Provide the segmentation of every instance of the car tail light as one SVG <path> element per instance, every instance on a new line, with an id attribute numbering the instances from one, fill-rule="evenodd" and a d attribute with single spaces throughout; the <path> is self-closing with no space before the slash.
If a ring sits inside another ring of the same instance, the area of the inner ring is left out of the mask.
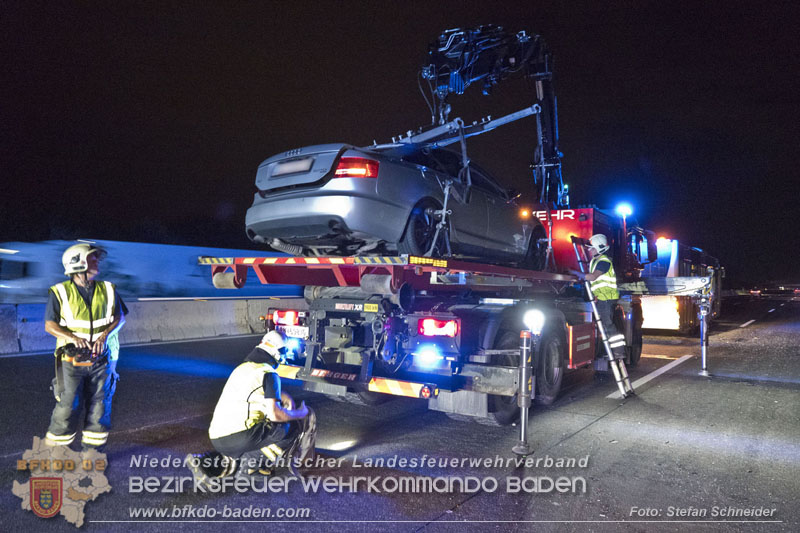
<path id="1" fill-rule="evenodd" d="M 419 334 L 430 337 L 439 336 L 454 337 L 458 335 L 459 329 L 459 325 L 457 320 L 441 320 L 434 318 L 423 318 L 418 321 L 418 330 Z"/>
<path id="2" fill-rule="evenodd" d="M 378 174 L 379 162 L 374 160 L 364 158 L 352 157 L 342 157 L 339 162 L 335 172 L 335 178 L 342 178 L 346 177 L 350 178 L 377 178 Z"/>
<path id="3" fill-rule="evenodd" d="M 272 316 L 272 320 L 275 325 L 292 325 L 290 326 L 298 325 L 299 321 L 297 311 L 291 310 L 275 310 Z"/>

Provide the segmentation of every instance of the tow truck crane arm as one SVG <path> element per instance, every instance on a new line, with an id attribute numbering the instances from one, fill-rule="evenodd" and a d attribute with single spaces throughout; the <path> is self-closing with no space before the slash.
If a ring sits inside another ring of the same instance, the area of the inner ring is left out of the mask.
<path id="1" fill-rule="evenodd" d="M 432 100 L 432 123 L 438 118 L 438 126 L 415 135 L 410 134 L 400 143 L 425 144 L 431 148 L 438 148 L 493 129 L 501 125 L 532 115 L 536 115 L 538 144 L 531 167 L 532 167 L 540 203 L 565 207 L 569 202 L 561 177 L 561 154 L 558 148 L 557 106 L 553 86 L 553 58 L 542 37 L 538 35 L 528 35 L 524 30 L 512 35 L 499 26 L 486 25 L 471 29 L 458 28 L 444 31 L 428 48 L 429 63 L 421 69 L 421 76 L 431 84 Z M 534 103 L 527 108 L 495 120 L 490 117 L 467 126 L 459 119 L 447 122 L 451 107 L 447 101 L 450 94 L 463 94 L 472 83 L 483 81 L 483 94 L 490 94 L 492 88 L 501 81 L 513 77 L 522 77 L 534 83 Z"/>

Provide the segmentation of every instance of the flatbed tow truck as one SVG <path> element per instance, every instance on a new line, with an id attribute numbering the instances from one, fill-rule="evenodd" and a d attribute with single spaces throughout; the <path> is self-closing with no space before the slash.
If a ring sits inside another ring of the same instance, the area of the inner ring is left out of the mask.
<path id="1" fill-rule="evenodd" d="M 599 371 L 608 371 L 609 362 L 601 348 L 589 304 L 574 276 L 456 259 L 404 256 L 379 257 L 201 257 L 198 262 L 211 267 L 213 283 L 220 288 L 242 287 L 251 272 L 263 283 L 303 285 L 307 306 L 302 309 L 274 309 L 264 317 L 266 328 L 282 331 L 291 341 L 290 363 L 278 367 L 280 376 L 300 381 L 305 389 L 335 396 L 347 396 L 365 403 L 378 403 L 388 394 L 428 400 L 429 408 L 501 425 L 512 423 L 518 415 L 520 332 L 527 329 L 522 317 L 528 310 L 539 309 L 546 321 L 533 353 L 536 399 L 543 404 L 553 403 L 559 392 L 565 371 L 592 365 Z M 619 329 L 626 334 L 629 363 L 635 364 L 641 352 L 641 320 L 637 296 L 629 294 L 620 299 Z M 595 229 L 591 223 L 581 231 L 589 236 Z"/>
<path id="2" fill-rule="evenodd" d="M 211 267 L 213 283 L 219 288 L 242 287 L 251 270 L 263 284 L 305 285 L 306 307 L 294 309 L 272 309 L 264 318 L 266 329 L 279 329 L 289 340 L 288 362 L 277 369 L 280 376 L 300 382 L 304 389 L 376 405 L 391 395 L 427 400 L 429 408 L 450 414 L 474 417 L 476 421 L 498 425 L 509 425 L 519 417 L 519 390 L 528 390 L 539 403 L 550 404 L 558 397 L 565 371 L 592 365 L 596 371 L 607 372 L 610 366 L 593 322 L 591 307 L 574 276 L 455 259 L 412 256 L 360 257 L 200 257 L 198 263 Z M 627 363 L 635 365 L 641 353 L 641 320 L 639 294 L 700 294 L 710 286 L 710 277 L 636 280 L 622 285 L 617 327 L 626 337 Z M 531 370 L 535 385 L 520 382 L 520 332 L 529 329 L 522 321 L 526 312 L 536 308 L 544 314 L 544 326 L 533 348 Z"/>
<path id="3" fill-rule="evenodd" d="M 283 331 L 292 349 L 287 362 L 277 369 L 282 377 L 298 381 L 305 389 L 375 405 L 393 395 L 427 400 L 429 408 L 497 425 L 508 425 L 521 418 L 525 427 L 527 408 L 533 399 L 550 405 L 558 395 L 566 370 L 592 366 L 598 371 L 612 370 L 623 397 L 632 393 L 624 364 L 636 365 L 642 350 L 640 294 L 703 293 L 707 278 L 675 278 L 650 281 L 639 278 L 644 264 L 657 258 L 654 235 L 639 228 L 627 228 L 625 219 L 595 208 L 569 209 L 567 188 L 562 183 L 555 100 L 552 89 L 552 60 L 541 38 L 520 32 L 511 36 L 498 27 L 484 26 L 471 30 L 447 30 L 430 47 L 430 64 L 420 73 L 434 88 L 431 115 L 440 125 L 391 141 L 431 151 L 456 142 L 461 144 L 467 187 L 469 178 L 465 139 L 530 115 L 536 118 L 538 141 L 532 168 L 539 209 L 536 213 L 547 233 L 536 237 L 543 267 L 535 270 L 456 257 L 434 257 L 433 246 L 424 256 L 200 257 L 200 264 L 209 265 L 216 288 L 241 288 L 251 271 L 264 284 L 303 285 L 306 304 L 302 309 L 274 309 L 264 317 L 265 328 Z M 561 273 L 568 269 L 581 270 L 581 246 L 596 232 L 608 237 L 622 290 L 615 322 L 626 338 L 626 361 L 611 362 L 601 329 L 595 325 L 588 287 L 580 287 L 577 277 Z M 448 94 L 461 94 L 470 83 L 483 80 L 486 93 L 500 80 L 521 71 L 535 85 L 535 105 L 516 113 L 467 125 L 459 118 L 448 122 Z M 532 337 L 523 317 L 531 310 L 540 310 L 544 326 Z M 447 201 L 435 214 L 446 237 Z"/>

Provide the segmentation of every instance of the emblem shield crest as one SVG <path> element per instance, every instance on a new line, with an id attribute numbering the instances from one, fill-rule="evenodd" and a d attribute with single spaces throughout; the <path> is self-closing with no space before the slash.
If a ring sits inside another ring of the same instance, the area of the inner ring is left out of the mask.
<path id="1" fill-rule="evenodd" d="M 30 477 L 30 502 L 31 510 L 38 516 L 44 518 L 49 518 L 55 516 L 59 511 L 62 505 L 63 482 L 63 478 L 50 478 Z"/>

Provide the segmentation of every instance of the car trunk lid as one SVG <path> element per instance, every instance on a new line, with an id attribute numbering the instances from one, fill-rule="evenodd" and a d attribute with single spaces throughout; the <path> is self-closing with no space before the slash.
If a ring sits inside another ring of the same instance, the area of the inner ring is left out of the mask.
<path id="1" fill-rule="evenodd" d="M 330 172 L 340 153 L 350 147 L 344 144 L 325 144 L 312 146 L 291 150 L 267 159 L 259 165 L 256 177 L 256 187 L 261 191 L 267 191 L 289 187 L 308 186 L 322 181 Z"/>

